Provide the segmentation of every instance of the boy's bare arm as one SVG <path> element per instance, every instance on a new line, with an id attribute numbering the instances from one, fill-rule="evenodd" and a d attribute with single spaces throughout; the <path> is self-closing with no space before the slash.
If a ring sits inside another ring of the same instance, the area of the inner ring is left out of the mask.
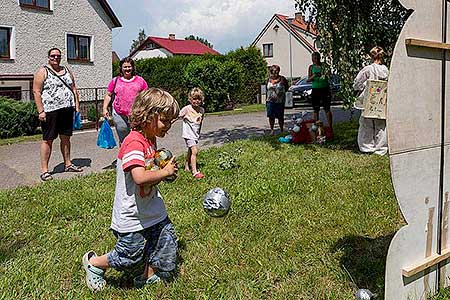
<path id="1" fill-rule="evenodd" d="M 167 165 L 163 169 L 157 170 L 147 170 L 143 167 L 135 167 L 131 169 L 131 173 L 133 180 L 137 185 L 146 184 L 155 185 L 157 184 L 166 178 L 173 175 L 177 172 L 178 169 L 175 158 L 174 156 Z"/>

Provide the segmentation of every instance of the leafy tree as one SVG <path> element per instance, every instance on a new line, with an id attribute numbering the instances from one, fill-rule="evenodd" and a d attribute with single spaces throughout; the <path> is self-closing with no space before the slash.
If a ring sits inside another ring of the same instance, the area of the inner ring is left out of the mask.
<path id="1" fill-rule="evenodd" d="M 192 35 L 189 36 L 184 38 L 186 39 L 184 40 L 196 40 L 202 43 L 212 49 L 213 47 L 213 46 L 207 39 Z"/>
<path id="2" fill-rule="evenodd" d="M 236 103 L 247 103 L 250 101 L 256 101 L 257 96 L 260 84 L 266 80 L 268 76 L 268 72 L 267 63 L 263 57 L 261 51 L 257 48 L 253 46 L 246 48 L 242 47 L 234 51 L 230 52 L 226 55 L 227 59 L 238 62 L 243 66 L 243 87 L 236 95 Z"/>
<path id="3" fill-rule="evenodd" d="M 137 40 L 133 40 L 130 49 L 130 53 L 138 47 L 139 47 L 140 44 L 146 40 L 147 36 L 145 33 L 144 29 L 140 29 L 139 31 Z"/>
<path id="4" fill-rule="evenodd" d="M 352 89 L 352 83 L 357 73 L 368 61 L 367 55 L 371 48 L 377 45 L 384 48 L 388 56 L 386 61 L 388 65 L 396 42 L 402 28 L 410 13 L 396 0 L 295 0 L 297 9 L 306 14 L 310 14 L 310 22 L 315 22 L 319 33 L 319 40 L 320 50 L 327 62 L 331 65 L 332 69 L 340 75 L 342 83 L 341 95 L 347 107 L 354 103 L 354 93 Z"/>

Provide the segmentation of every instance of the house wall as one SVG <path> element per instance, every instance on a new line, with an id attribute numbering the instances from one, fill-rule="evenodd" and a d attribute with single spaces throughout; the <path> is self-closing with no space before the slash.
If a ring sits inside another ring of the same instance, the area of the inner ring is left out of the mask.
<path id="1" fill-rule="evenodd" d="M 273 43 L 273 58 L 265 58 L 268 65 L 276 64 L 280 66 L 280 74 L 288 78 L 291 77 L 291 69 L 290 49 L 291 47 L 292 59 L 292 77 L 298 77 L 306 75 L 308 68 L 311 63 L 311 55 L 312 51 L 307 48 L 293 36 L 290 37 L 290 34 L 277 19 L 274 19 L 266 31 L 257 42 L 255 45 L 263 54 L 263 44 L 268 44 Z M 278 30 L 274 30 L 275 25 L 278 25 Z M 291 44 L 289 41 L 291 38 Z"/>
<path id="2" fill-rule="evenodd" d="M 142 50 L 138 51 L 133 55 L 133 59 L 137 60 L 140 59 L 145 59 L 150 58 L 161 57 L 165 58 L 173 56 L 170 52 L 163 48 L 159 48 L 159 49 L 146 50 Z"/>
<path id="3" fill-rule="evenodd" d="M 61 64 L 67 66 L 73 72 L 78 88 L 106 86 L 112 75 L 111 55 L 112 47 L 112 36 L 111 31 L 113 24 L 98 2 L 94 0 L 53 0 L 53 10 L 49 12 L 35 9 L 21 7 L 16 0 L 1 0 L 0 5 L 0 25 L 15 26 L 15 59 L 10 61 L 0 61 L 0 75 L 34 74 L 37 69 L 47 63 L 47 50 L 53 47 L 61 48 L 63 57 Z M 92 62 L 81 63 L 77 62 L 67 62 L 66 51 L 66 33 L 91 36 Z"/>

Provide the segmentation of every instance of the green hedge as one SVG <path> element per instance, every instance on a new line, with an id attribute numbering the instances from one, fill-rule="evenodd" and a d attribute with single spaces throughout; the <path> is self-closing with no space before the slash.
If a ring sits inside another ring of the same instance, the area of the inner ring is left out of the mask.
<path id="1" fill-rule="evenodd" d="M 159 58 L 143 59 L 136 61 L 136 72 L 147 81 L 150 87 L 160 87 L 171 93 L 179 102 L 183 106 L 187 104 L 187 93 L 193 87 L 201 87 L 205 93 L 205 107 L 207 111 L 214 111 L 223 110 L 229 102 L 244 104 L 255 103 L 260 83 L 265 81 L 267 74 L 267 65 L 259 50 L 253 46 L 248 48 L 240 48 L 225 55 L 181 56 L 176 56 L 168 58 Z M 118 64 L 113 64 L 114 75 L 118 74 Z"/>
<path id="2" fill-rule="evenodd" d="M 205 92 L 205 101 L 204 106 L 206 110 L 210 112 L 224 110 L 227 104 L 236 94 L 239 89 L 242 88 L 243 76 L 243 68 L 239 63 L 232 61 L 219 62 L 218 60 L 210 59 L 204 59 L 200 58 L 190 62 L 185 71 L 185 77 L 188 88 L 199 87 Z"/>
<path id="3" fill-rule="evenodd" d="M 37 110 L 35 104 L 32 102 L 22 102 L 4 97 L 0 97 L 0 138 L 8 138 L 26 135 L 30 135 L 35 134 L 39 123 L 37 116 Z"/>

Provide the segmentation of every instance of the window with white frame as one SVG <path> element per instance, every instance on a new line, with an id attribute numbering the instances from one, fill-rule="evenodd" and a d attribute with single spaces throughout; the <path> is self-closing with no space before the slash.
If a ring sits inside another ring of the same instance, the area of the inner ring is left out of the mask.
<path id="1" fill-rule="evenodd" d="M 273 57 L 273 43 L 269 43 L 271 44 L 263 44 L 263 56 L 266 57 Z"/>
<path id="2" fill-rule="evenodd" d="M 19 0 L 19 4 L 24 7 L 28 7 L 33 8 L 50 10 L 51 9 L 50 4 L 51 4 L 50 1 L 52 0 Z"/>
<path id="3" fill-rule="evenodd" d="M 87 62 L 92 61 L 91 44 L 92 40 L 90 36 L 86 36 L 71 34 L 67 34 L 67 59 L 75 61 L 83 61 Z"/>
<path id="4" fill-rule="evenodd" d="M 0 59 L 6 60 L 15 59 L 15 54 L 14 27 L 4 26 L 5 25 L 0 25 Z"/>

